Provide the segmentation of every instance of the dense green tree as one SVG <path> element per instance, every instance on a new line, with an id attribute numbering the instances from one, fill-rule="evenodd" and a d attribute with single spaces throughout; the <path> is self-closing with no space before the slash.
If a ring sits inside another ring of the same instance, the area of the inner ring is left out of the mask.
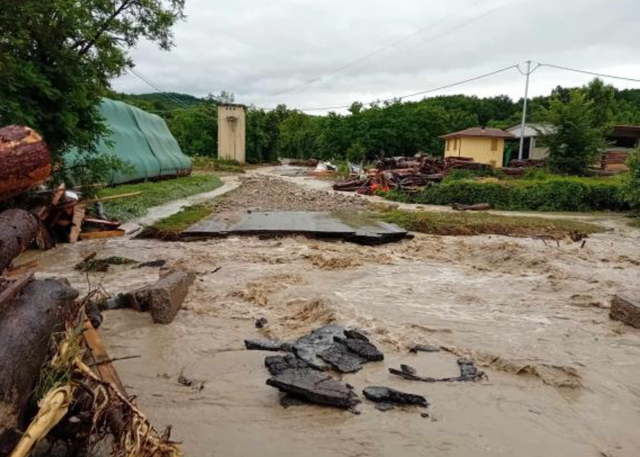
<path id="1" fill-rule="evenodd" d="M 85 0 L 81 1 L 59 0 L 3 0 L 0 14 L 0 124 L 24 124 L 33 127 L 43 135 L 51 150 L 55 161 L 60 161 L 63 152 L 74 146 L 84 150 L 91 150 L 96 140 L 105 130 L 97 110 L 100 97 L 104 95 L 110 79 L 123 73 L 132 63 L 126 51 L 142 38 L 157 43 L 161 48 L 168 49 L 172 44 L 171 28 L 182 16 L 184 0 Z"/>
<path id="2" fill-rule="evenodd" d="M 572 90 L 567 101 L 557 95 L 551 99 L 549 108 L 545 112 L 545 120 L 554 127 L 549 132 L 542 134 L 540 140 L 541 144 L 549 148 L 549 166 L 555 171 L 568 174 L 585 174 L 588 167 L 596 163 L 606 145 L 605 136 L 607 126 L 595 126 L 596 112 L 593 100 L 588 100 L 584 91 Z"/>

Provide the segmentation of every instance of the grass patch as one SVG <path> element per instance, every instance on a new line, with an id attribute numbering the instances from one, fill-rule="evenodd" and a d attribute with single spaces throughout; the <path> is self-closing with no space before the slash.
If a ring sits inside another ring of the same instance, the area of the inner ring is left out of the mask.
<path id="1" fill-rule="evenodd" d="M 245 173 L 245 166 L 233 160 L 221 160 L 216 158 L 195 156 L 191 158 L 194 170 L 197 171 L 205 171 L 209 172 L 213 171 L 217 172 L 238 173 Z"/>
<path id="2" fill-rule="evenodd" d="M 590 234 L 604 232 L 603 228 L 595 224 L 563 219 L 551 219 L 532 217 L 520 217 L 502 216 L 483 213 L 461 213 L 427 212 L 394 210 L 380 215 L 381 219 L 387 222 L 396 224 L 407 230 L 434 235 L 452 236 L 497 235 L 516 237 L 527 237 L 557 239 L 563 239 L 569 237 L 573 234 Z"/>
<path id="3" fill-rule="evenodd" d="M 212 208 L 206 204 L 188 206 L 177 213 L 160 220 L 150 226 L 145 228 L 138 237 L 143 238 L 156 238 L 166 240 L 177 240 L 181 232 L 197 222 L 209 216 L 212 212 Z"/>
<path id="4" fill-rule="evenodd" d="M 106 197 L 114 195 L 137 192 L 142 192 L 141 195 L 105 202 L 105 211 L 108 216 L 124 222 L 145 215 L 149 208 L 167 203 L 171 201 L 197 194 L 211 191 L 221 186 L 222 182 L 219 177 L 210 175 L 200 175 L 155 182 L 147 182 L 135 184 L 129 184 L 100 189 L 98 193 L 98 197 Z"/>

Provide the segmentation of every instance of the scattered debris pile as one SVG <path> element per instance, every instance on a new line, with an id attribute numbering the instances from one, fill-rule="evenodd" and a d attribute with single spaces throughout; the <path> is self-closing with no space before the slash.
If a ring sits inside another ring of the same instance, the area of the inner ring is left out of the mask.
<path id="1" fill-rule="evenodd" d="M 36 194 L 37 205 L 34 212 L 41 222 L 42 248 L 50 248 L 57 242 L 68 242 L 73 243 L 83 239 L 94 239 L 124 236 L 125 231 L 120 229 L 121 223 L 115 220 L 109 220 L 104 214 L 101 203 L 104 201 L 138 195 L 140 192 L 107 197 L 82 200 L 78 193 L 67 190 L 65 184 L 61 184 L 55 191 L 46 191 Z M 95 204 L 94 215 L 88 210 Z"/>
<path id="2" fill-rule="evenodd" d="M 352 176 L 333 185 L 334 190 L 352 192 L 369 195 L 373 194 L 377 191 L 387 192 L 393 189 L 400 189 L 406 192 L 412 192 L 432 182 L 434 183 L 441 182 L 452 170 L 487 170 L 492 168 L 488 165 L 474 162 L 472 158 L 460 157 L 448 157 L 444 159 L 434 158 L 427 155 L 421 155 L 411 158 L 405 157 L 385 158 L 378 160 L 375 164 L 376 168 L 361 176 Z"/>
<path id="3" fill-rule="evenodd" d="M 182 452 L 169 438 L 168 432 L 162 435 L 156 433 L 144 415 L 127 395 L 106 351 L 88 316 L 87 306 L 96 291 L 91 291 L 83 300 L 78 300 L 79 293 L 63 280 L 34 278 L 34 269 L 10 268 L 13 259 L 36 239 L 38 225 L 34 216 L 23 210 L 9 210 L 0 215 L 0 348 L 0 440 L 0 455 L 29 456 L 41 444 L 50 450 L 56 445 L 56 455 L 84 455 L 98 443 L 110 443 L 112 456 L 154 456 L 177 457 Z"/>
<path id="4" fill-rule="evenodd" d="M 350 384 L 342 384 L 329 373 L 333 370 L 341 374 L 354 373 L 362 369 L 364 364 L 384 361 L 384 355 L 362 331 L 331 324 L 321 327 L 291 342 L 284 342 L 272 340 L 245 340 L 245 345 L 248 350 L 256 350 L 285 352 L 285 355 L 272 355 L 265 358 L 265 365 L 272 377 L 266 383 L 282 392 L 281 403 L 284 407 L 310 403 L 352 410 L 360 403 L 360 399 Z M 382 386 L 368 386 L 363 391 L 364 397 L 377 404 L 376 409 L 387 411 L 393 409 L 395 405 L 412 405 L 427 408 L 429 404 L 425 397 Z M 484 377 L 484 373 L 479 371 L 471 361 L 461 358 L 458 362 L 461 372 L 460 377 L 450 378 L 423 378 L 417 375 L 416 370 L 404 364 L 400 372 L 405 379 L 435 382 L 477 381 Z M 417 345 L 414 352 L 438 352 L 439 348 L 426 345 Z M 399 370 L 389 369 L 392 374 Z"/>

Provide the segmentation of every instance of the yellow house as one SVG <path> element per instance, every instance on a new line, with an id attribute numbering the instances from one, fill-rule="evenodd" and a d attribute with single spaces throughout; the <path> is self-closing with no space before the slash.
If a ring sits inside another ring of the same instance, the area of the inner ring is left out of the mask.
<path id="1" fill-rule="evenodd" d="M 500 169 L 503 165 L 504 148 L 506 139 L 513 139 L 515 135 L 499 129 L 475 127 L 439 137 L 445 140 L 445 157 L 466 157 L 473 158 L 476 162 L 490 165 Z"/>

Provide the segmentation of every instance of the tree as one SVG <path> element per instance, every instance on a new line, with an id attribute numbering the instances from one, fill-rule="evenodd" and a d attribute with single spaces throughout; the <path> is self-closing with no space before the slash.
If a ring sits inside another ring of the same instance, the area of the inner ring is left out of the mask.
<path id="1" fill-rule="evenodd" d="M 566 102 L 559 96 L 555 96 L 551 99 L 549 108 L 544 111 L 544 120 L 553 127 L 549 132 L 541 132 L 541 144 L 549 148 L 549 165 L 551 169 L 557 172 L 569 174 L 585 174 L 588 167 L 595 164 L 599 158 L 602 151 L 606 145 L 605 136 L 606 127 L 594 126 L 595 111 L 593 101 L 588 100 L 584 92 L 577 90 L 572 90 Z"/>
<path id="2" fill-rule="evenodd" d="M 624 192 L 625 197 L 633 210 L 638 215 L 640 215 L 640 149 L 630 153 L 627 159 L 627 164 L 629 168 L 629 174 L 626 178 Z"/>
<path id="3" fill-rule="evenodd" d="M 126 51 L 143 38 L 155 42 L 165 50 L 172 46 L 171 28 L 183 15 L 184 0 L 86 0 L 80 1 L 58 0 L 3 0 L 0 10 L 0 102 L 0 125 L 13 124 L 24 124 L 34 128 L 42 134 L 51 151 L 54 162 L 61 163 L 63 153 L 72 147 L 93 152 L 97 139 L 106 132 L 97 107 L 111 80 L 133 65 Z"/>
<path id="4" fill-rule="evenodd" d="M 594 127 L 601 127 L 606 128 L 610 127 L 613 117 L 613 106 L 615 102 L 615 89 L 613 86 L 607 85 L 600 79 L 596 78 L 589 83 L 584 90 L 587 99 L 593 102 L 593 117 L 592 119 Z"/>

